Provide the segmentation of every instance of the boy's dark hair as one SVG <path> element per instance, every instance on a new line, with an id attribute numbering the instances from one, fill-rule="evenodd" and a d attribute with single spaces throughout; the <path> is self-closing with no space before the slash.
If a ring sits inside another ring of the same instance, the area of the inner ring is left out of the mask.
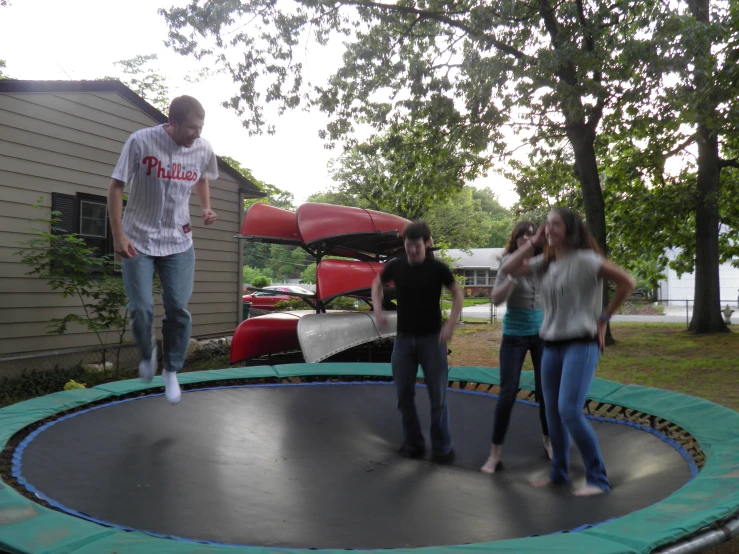
<path id="1" fill-rule="evenodd" d="M 406 227 L 402 234 L 404 239 L 414 240 L 423 239 L 424 243 L 428 242 L 431 237 L 431 232 L 429 227 L 424 221 L 414 221 Z"/>
<path id="2" fill-rule="evenodd" d="M 172 100 L 169 110 L 169 117 L 170 121 L 174 121 L 181 124 L 187 119 L 188 115 L 193 115 L 198 118 L 203 119 L 205 118 L 205 111 L 201 103 L 193 97 L 185 95 L 182 95 Z"/>

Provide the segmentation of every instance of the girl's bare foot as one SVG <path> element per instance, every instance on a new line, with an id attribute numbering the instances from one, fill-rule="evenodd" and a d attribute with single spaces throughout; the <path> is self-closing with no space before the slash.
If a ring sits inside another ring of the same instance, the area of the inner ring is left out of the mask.
<path id="1" fill-rule="evenodd" d="M 606 493 L 606 491 L 598 487 L 591 485 L 585 485 L 585 486 L 578 488 L 573 491 L 573 495 L 578 496 L 592 496 Z"/>
<path id="2" fill-rule="evenodd" d="M 501 469 L 502 465 L 500 461 L 502 449 L 502 445 L 492 445 L 491 448 L 490 454 L 485 464 L 481 467 L 481 471 L 485 473 L 491 474 L 496 472 L 496 470 Z"/>
<path id="3" fill-rule="evenodd" d="M 540 477 L 529 480 L 530 485 L 536 488 L 540 488 L 548 486 L 552 484 L 552 480 L 547 476 Z"/>
<path id="4" fill-rule="evenodd" d="M 490 456 L 485 463 L 481 468 L 482 472 L 490 474 L 495 473 L 497 470 L 502 468 L 502 464 L 499 459 L 497 459 L 492 456 Z"/>
<path id="5" fill-rule="evenodd" d="M 548 436 L 544 436 L 543 439 L 544 447 L 546 451 L 547 455 L 550 461 L 552 459 L 553 455 L 550 438 Z"/>

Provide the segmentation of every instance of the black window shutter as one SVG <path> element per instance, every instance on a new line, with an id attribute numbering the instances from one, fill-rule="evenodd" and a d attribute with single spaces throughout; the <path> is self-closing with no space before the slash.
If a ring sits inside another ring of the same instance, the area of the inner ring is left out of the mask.
<path id="1" fill-rule="evenodd" d="M 60 212 L 60 221 L 57 222 L 56 227 L 67 233 L 79 233 L 79 204 L 76 196 L 53 192 L 52 195 L 52 211 L 56 211 Z"/>

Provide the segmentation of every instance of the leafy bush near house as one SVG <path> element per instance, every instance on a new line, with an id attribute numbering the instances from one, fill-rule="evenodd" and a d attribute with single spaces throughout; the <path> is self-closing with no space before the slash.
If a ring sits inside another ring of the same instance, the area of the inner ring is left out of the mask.
<path id="1" fill-rule="evenodd" d="M 259 276 L 255 278 L 254 278 L 251 284 L 253 286 L 257 288 L 262 288 L 270 285 L 271 281 L 268 277 L 264 276 Z"/>
<path id="2" fill-rule="evenodd" d="M 301 298 L 293 298 L 283 301 L 278 301 L 275 305 L 275 311 L 309 310 L 312 309 L 310 305 Z"/>

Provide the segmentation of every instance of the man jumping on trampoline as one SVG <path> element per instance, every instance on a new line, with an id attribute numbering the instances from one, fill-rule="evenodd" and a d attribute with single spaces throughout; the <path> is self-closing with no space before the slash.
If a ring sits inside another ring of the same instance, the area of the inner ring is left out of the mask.
<path id="1" fill-rule="evenodd" d="M 199 200 L 205 226 L 214 223 L 218 217 L 210 207 L 209 181 L 218 178 L 217 159 L 209 142 L 199 136 L 204 124 L 205 112 L 200 102 L 191 96 L 180 96 L 172 101 L 169 111 L 169 123 L 136 131 L 126 142 L 112 176 L 108 194 L 108 206 L 115 253 L 122 257 L 123 282 L 128 298 L 132 332 L 140 354 L 139 375 L 144 382 L 151 382 L 157 370 L 157 352 L 153 326 L 153 301 L 152 286 L 154 270 L 158 273 L 162 286 L 164 313 L 162 329 L 165 396 L 174 405 L 182 398 L 176 372 L 183 368 L 191 332 L 191 316 L 187 309 L 193 286 L 195 259 L 190 220 L 189 198 L 193 189 Z M 132 185 L 124 217 L 122 196 L 126 182 Z"/>
<path id="2" fill-rule="evenodd" d="M 422 222 L 414 222 L 406 227 L 403 235 L 406 256 L 390 261 L 372 284 L 373 308 L 378 326 L 382 328 L 386 323 L 382 307 L 384 285 L 393 281 L 397 296 L 397 331 L 391 361 L 398 402 L 397 406 L 402 415 L 403 439 L 399 454 L 409 458 L 419 458 L 425 454 L 425 443 L 414 401 L 417 370 L 420 363 L 423 372 L 431 406 L 431 425 L 432 461 L 439 463 L 452 463 L 455 456 L 451 443 L 448 408 L 446 393 L 448 378 L 447 345 L 452 340 L 455 324 L 463 307 L 463 295 L 450 270 L 444 263 L 427 254 L 432 243 L 429 226 Z M 453 298 L 452 309 L 448 322 L 442 326 L 440 299 L 442 285 L 451 291 Z"/>

